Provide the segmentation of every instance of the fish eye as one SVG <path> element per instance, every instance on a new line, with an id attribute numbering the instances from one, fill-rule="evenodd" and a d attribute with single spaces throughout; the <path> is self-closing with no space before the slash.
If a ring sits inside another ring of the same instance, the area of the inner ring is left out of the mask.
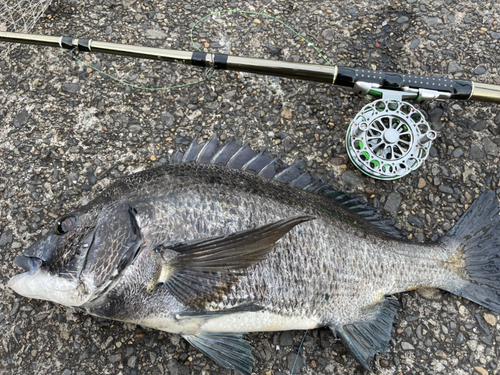
<path id="1" fill-rule="evenodd" d="M 56 234 L 61 235 L 65 234 L 72 229 L 76 221 L 77 220 L 73 217 L 68 217 L 64 219 L 56 222 L 55 229 Z"/>

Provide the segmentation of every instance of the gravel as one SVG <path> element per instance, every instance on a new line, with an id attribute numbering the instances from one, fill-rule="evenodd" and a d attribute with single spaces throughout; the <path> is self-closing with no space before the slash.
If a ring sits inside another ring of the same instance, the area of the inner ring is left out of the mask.
<path id="1" fill-rule="evenodd" d="M 416 105 L 427 114 L 432 127 L 439 133 L 423 166 L 397 181 L 376 181 L 359 173 L 346 156 L 345 133 L 352 118 L 369 101 L 344 88 L 318 83 L 220 71 L 208 82 L 172 90 L 143 91 L 121 84 L 74 61 L 57 49 L 25 45 L 14 48 L 0 64 L 0 291 L 0 374 L 87 374 L 92 373 L 173 375 L 231 373 L 220 368 L 178 336 L 126 323 L 103 320 L 53 303 L 16 296 L 7 286 L 8 279 L 20 271 L 12 265 L 13 259 L 53 224 L 54 219 L 90 200 L 121 176 L 165 163 L 177 147 L 185 147 L 196 134 L 206 140 L 216 130 L 222 140 L 236 139 L 250 142 L 254 148 L 282 156 L 286 163 L 299 162 L 303 169 L 319 176 L 338 189 L 354 191 L 391 218 L 406 237 L 414 241 L 432 241 L 445 234 L 485 188 L 500 192 L 500 108 L 495 104 L 461 101 Z M 499 84 L 500 54 L 500 8 L 484 1 L 427 3 L 410 0 L 395 2 L 361 0 L 356 3 L 296 1 L 249 2 L 141 1 L 83 1 L 54 0 L 35 28 L 37 34 L 89 37 L 95 40 L 193 51 L 188 30 L 198 19 L 215 10 L 236 9 L 269 13 L 287 22 L 319 47 L 334 64 Z M 389 349 L 374 360 L 375 374 L 470 374 L 498 372 L 497 349 L 500 337 L 497 327 L 499 315 L 466 300 L 444 292 L 422 294 L 412 291 L 398 296 L 404 306 L 395 322 Z M 204 51 L 309 63 L 321 61 L 312 47 L 268 18 L 225 14 L 200 22 L 193 36 Z M 301 342 L 304 331 L 255 333 L 247 335 L 255 352 L 257 374 L 289 374 L 297 356 L 296 374 L 363 374 L 363 370 L 328 329 L 309 331 L 299 357 L 296 344 Z M 139 86 L 159 88 L 198 81 L 206 74 L 201 68 L 109 55 L 84 53 L 78 57 L 106 72 Z M 288 345 L 280 345 L 282 335 L 287 341 Z"/>

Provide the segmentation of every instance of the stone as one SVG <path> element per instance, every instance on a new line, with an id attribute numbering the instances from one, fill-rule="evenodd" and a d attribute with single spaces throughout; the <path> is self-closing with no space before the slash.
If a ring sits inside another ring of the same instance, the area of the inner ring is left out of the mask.
<path id="1" fill-rule="evenodd" d="M 409 214 L 408 221 L 411 225 L 421 228 L 422 226 L 422 222 L 421 224 L 420 218 L 419 220 L 416 216 L 410 215 Z"/>
<path id="2" fill-rule="evenodd" d="M 27 123 L 30 117 L 30 115 L 26 110 L 22 110 L 16 117 L 14 120 L 14 125 L 15 127 L 19 127 Z"/>
<path id="3" fill-rule="evenodd" d="M 478 67 L 474 70 L 474 74 L 479 75 L 481 75 L 485 73 L 486 71 L 487 70 L 483 67 Z"/>
<path id="4" fill-rule="evenodd" d="M 420 177 L 418 181 L 417 187 L 420 189 L 422 189 L 426 186 L 426 182 L 424 178 Z"/>
<path id="5" fill-rule="evenodd" d="M 470 341 L 466 341 L 468 342 L 466 343 L 469 348 L 472 352 L 475 352 L 477 348 L 478 344 L 476 340 L 468 340 Z"/>
<path id="6" fill-rule="evenodd" d="M 363 186 L 364 182 L 363 178 L 356 173 L 355 171 L 349 170 L 345 171 L 342 175 L 342 180 L 347 184 L 354 188 L 358 188 Z"/>
<path id="7" fill-rule="evenodd" d="M 166 373 L 170 375 L 186 375 L 190 374 L 189 367 L 181 365 L 174 359 L 170 359 L 172 360 L 168 361 L 167 366 L 166 366 L 168 370 Z"/>
<path id="8" fill-rule="evenodd" d="M 418 294 L 427 299 L 438 300 L 441 298 L 442 294 L 442 293 L 439 289 L 433 288 L 419 288 L 417 291 Z"/>
<path id="9" fill-rule="evenodd" d="M 451 74 L 463 71 L 463 68 L 460 67 L 457 62 L 453 61 L 450 61 L 448 65 L 448 73 Z"/>
<path id="10" fill-rule="evenodd" d="M 491 155 L 497 157 L 499 153 L 498 148 L 498 146 L 489 138 L 485 138 L 487 137 L 483 138 L 482 143 L 483 148 L 487 155 Z"/>
<path id="11" fill-rule="evenodd" d="M 113 354 L 115 355 L 110 355 L 108 358 L 109 362 L 114 363 L 119 362 L 121 359 L 121 354 Z"/>
<path id="12" fill-rule="evenodd" d="M 475 131 L 481 131 L 485 129 L 486 129 L 487 125 L 487 121 L 482 120 L 480 121 L 479 121 L 472 123 L 470 127 Z"/>
<path id="13" fill-rule="evenodd" d="M 13 241 L 13 232 L 10 230 L 6 230 L 8 231 L 3 232 L 1 236 L 0 237 L 0 248 L 2 248 Z"/>
<path id="14" fill-rule="evenodd" d="M 481 367 L 477 366 L 474 368 L 479 374 L 484 375 L 488 375 L 489 373 L 488 371 Z"/>
<path id="15" fill-rule="evenodd" d="M 148 29 L 145 32 L 145 34 L 146 38 L 150 39 L 159 40 L 164 40 L 169 36 L 164 32 L 160 30 Z"/>
<path id="16" fill-rule="evenodd" d="M 413 350 L 415 349 L 413 345 L 407 342 L 401 342 L 401 346 L 403 350 Z"/>
<path id="17" fill-rule="evenodd" d="M 495 316 L 491 314 L 486 313 L 483 315 L 485 322 L 492 326 L 496 326 L 497 320 Z"/>
<path id="18" fill-rule="evenodd" d="M 137 124 L 134 124 L 129 126 L 129 130 L 132 134 L 136 134 L 141 132 L 142 131 L 142 127 L 141 126 Z"/>
<path id="19" fill-rule="evenodd" d="M 439 185 L 438 189 L 440 189 L 438 190 L 444 193 L 451 194 L 455 193 L 454 192 L 453 189 L 445 185 Z"/>
<path id="20" fill-rule="evenodd" d="M 429 119 L 433 129 L 438 132 L 442 130 L 443 126 L 441 119 L 441 117 L 443 113 L 443 109 L 439 107 L 435 107 L 429 111 Z"/>
<path id="21" fill-rule="evenodd" d="M 285 118 L 286 119 L 291 119 L 292 117 L 292 113 L 290 109 L 283 109 L 283 111 L 281 113 L 281 117 Z"/>
<path id="22" fill-rule="evenodd" d="M 395 192 L 391 192 L 393 193 L 390 193 L 384 206 L 384 208 L 391 216 L 395 218 L 397 216 L 397 212 L 401 203 L 402 199 L 401 195 Z"/>
<path id="23" fill-rule="evenodd" d="M 438 18 L 434 17 L 428 17 L 423 20 L 426 24 L 431 26 L 436 24 L 438 22 Z"/>
<path id="24" fill-rule="evenodd" d="M 491 35 L 492 38 L 495 39 L 500 39 L 500 32 L 492 32 Z"/>
<path id="25" fill-rule="evenodd" d="M 302 370 L 304 366 L 304 362 L 301 356 L 296 353 L 292 352 L 290 352 L 287 356 L 287 360 L 288 368 L 291 372 L 293 368 L 293 373 L 300 373 Z"/>
<path id="26" fill-rule="evenodd" d="M 289 346 L 293 345 L 293 337 L 290 331 L 285 331 L 281 333 L 280 336 L 279 340 L 280 346 Z"/>
<path id="27" fill-rule="evenodd" d="M 322 34 L 321 34 L 324 39 L 328 41 L 332 41 L 335 37 L 336 35 L 336 31 L 332 29 L 327 29 L 323 31 Z"/>
<path id="28" fill-rule="evenodd" d="M 494 119 L 494 123 L 497 125 L 500 125 L 500 110 L 495 117 Z"/>
<path id="29" fill-rule="evenodd" d="M 401 24 L 404 23 L 408 22 L 409 20 L 409 18 L 405 16 L 402 16 L 398 18 L 396 22 Z"/>
<path id="30" fill-rule="evenodd" d="M 64 340 L 68 340 L 70 337 L 70 336 L 69 332 L 65 331 L 61 331 L 60 333 L 60 337 Z"/>
<path id="31" fill-rule="evenodd" d="M 283 142 L 284 149 L 287 153 L 291 151 L 294 147 L 295 146 L 294 141 L 290 138 L 286 138 Z"/>
<path id="32" fill-rule="evenodd" d="M 452 157 L 458 158 L 462 156 L 463 156 L 464 152 L 461 148 L 458 148 L 454 150 L 452 154 L 454 156 Z"/>
<path id="33" fill-rule="evenodd" d="M 171 113 L 167 112 L 166 112 L 161 115 L 161 120 L 165 126 L 170 127 L 174 124 L 175 120 L 174 116 Z"/>
<path id="34" fill-rule="evenodd" d="M 61 89 L 62 87 L 62 91 L 67 93 L 74 94 L 78 91 L 79 87 L 80 86 L 76 83 L 63 83 Z"/>
<path id="35" fill-rule="evenodd" d="M 88 175 L 87 175 L 90 185 L 95 185 L 97 183 L 97 179 L 94 173 L 94 171 L 92 167 L 89 167 L 88 170 Z"/>
<path id="36" fill-rule="evenodd" d="M 485 155 L 484 154 L 481 150 L 476 144 L 472 143 L 470 149 L 470 159 L 477 160 L 479 160 L 484 159 Z"/>
<path id="37" fill-rule="evenodd" d="M 416 39 L 412 41 L 410 47 L 410 49 L 414 49 L 417 48 L 420 43 L 420 40 L 418 39 Z"/>
<path id="38" fill-rule="evenodd" d="M 128 367 L 134 368 L 136 364 L 137 357 L 136 356 L 133 356 L 129 357 L 127 364 Z"/>
<path id="39" fill-rule="evenodd" d="M 231 90 L 222 94 L 223 98 L 228 101 L 231 101 L 232 99 L 236 94 L 236 90 Z"/>

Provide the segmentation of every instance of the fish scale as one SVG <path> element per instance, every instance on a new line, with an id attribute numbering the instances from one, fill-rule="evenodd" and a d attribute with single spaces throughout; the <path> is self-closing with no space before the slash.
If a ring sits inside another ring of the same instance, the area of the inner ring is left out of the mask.
<path id="1" fill-rule="evenodd" d="M 500 239 L 499 204 L 494 192 L 487 191 L 475 202 L 450 233 L 437 243 L 419 244 L 405 240 L 359 197 L 336 191 L 319 180 L 262 152 L 257 153 L 233 140 L 221 147 L 215 136 L 203 145 L 192 144 L 186 153 L 175 153 L 170 164 L 124 177 L 87 205 L 57 220 L 54 228 L 17 258 L 15 263 L 28 272 L 12 277 L 8 285 L 22 296 L 49 300 L 78 308 L 93 315 L 137 324 L 180 334 L 190 343 L 222 366 L 250 375 L 254 362 L 250 345 L 241 335 L 246 332 L 306 329 L 327 326 L 338 335 L 358 362 L 368 371 L 374 355 L 387 349 L 399 303 L 390 295 L 422 287 L 437 287 L 474 301 L 500 313 L 500 281 L 498 276 Z"/>

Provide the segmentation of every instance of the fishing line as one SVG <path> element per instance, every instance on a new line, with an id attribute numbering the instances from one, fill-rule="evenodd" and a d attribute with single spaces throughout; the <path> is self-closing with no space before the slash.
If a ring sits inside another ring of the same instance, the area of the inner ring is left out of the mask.
<path id="1" fill-rule="evenodd" d="M 193 32 L 198 25 L 199 24 L 206 19 L 222 13 L 235 13 L 256 15 L 270 18 L 281 24 L 307 43 L 307 45 L 313 48 L 325 61 L 325 62 L 331 66 L 333 65 L 316 46 L 290 26 L 283 21 L 271 15 L 259 12 L 238 10 L 219 10 L 206 15 L 197 21 L 190 29 L 190 40 L 195 49 L 202 53 L 202 51 L 196 44 L 193 37 Z M 166 87 L 154 88 L 140 86 L 132 83 L 127 82 L 104 71 L 78 58 L 75 54 L 62 49 L 61 49 L 65 54 L 89 68 L 103 75 L 122 84 L 136 89 L 152 91 L 158 91 L 182 88 L 194 85 L 210 80 L 215 75 L 215 70 L 213 70 L 204 78 L 198 81 L 189 83 Z"/>
<path id="2" fill-rule="evenodd" d="M 61 49 L 65 54 L 69 56 L 73 59 L 98 72 L 120 83 L 137 89 L 153 91 L 169 90 L 170 89 L 181 88 L 201 83 L 210 79 L 215 73 L 215 69 L 205 78 L 195 82 L 179 85 L 167 87 L 153 88 L 144 87 L 129 83 L 124 81 L 101 70 L 84 61 L 77 58 L 76 55 L 63 49 Z"/>
<path id="3" fill-rule="evenodd" d="M 308 330 L 307 329 L 303 337 L 299 347 L 298 352 L 296 357 L 291 371 L 291 375 L 293 375 L 295 366 L 298 358 L 300 354 L 301 350 L 302 347 L 305 339 L 308 332 Z"/>
<path id="4" fill-rule="evenodd" d="M 321 52 L 315 45 L 295 30 L 283 21 L 269 14 L 251 11 L 235 10 L 220 10 L 207 15 L 203 17 L 194 24 L 190 31 L 190 38 L 193 46 L 200 52 L 203 51 L 197 47 L 193 39 L 193 32 L 197 25 L 207 18 L 212 17 L 217 14 L 224 13 L 237 13 L 257 15 L 267 17 L 272 19 L 281 24 L 291 31 L 296 35 L 305 41 L 310 46 L 331 66 L 333 65 Z"/>

